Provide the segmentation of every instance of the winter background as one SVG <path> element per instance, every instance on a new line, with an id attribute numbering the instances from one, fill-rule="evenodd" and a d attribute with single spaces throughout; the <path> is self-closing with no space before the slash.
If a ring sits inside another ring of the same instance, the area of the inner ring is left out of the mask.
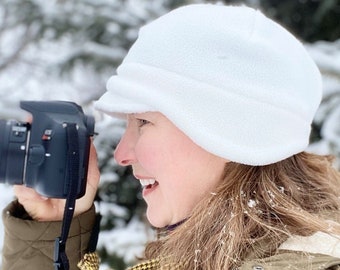
<path id="1" fill-rule="evenodd" d="M 97 121 L 96 130 L 99 134 L 95 139 L 101 173 L 101 181 L 96 202 L 97 208 L 103 216 L 98 247 L 102 260 L 101 270 L 110 267 L 121 270 L 135 261 L 135 257 L 142 254 L 144 244 L 154 237 L 152 229 L 148 226 L 144 216 L 144 205 L 140 195 L 139 185 L 132 177 L 128 168 L 119 168 L 112 158 L 112 151 L 124 129 L 123 123 L 104 116 L 93 110 L 92 104 L 105 90 L 105 84 L 108 77 L 113 74 L 132 42 L 136 39 L 139 27 L 175 7 L 187 3 L 214 2 L 212 1 L 136 0 L 76 0 L 72 1 L 56 0 L 0 0 L 0 119 L 12 118 L 24 121 L 27 114 L 19 109 L 19 100 L 70 100 L 82 105 L 85 112 L 94 115 Z M 321 154 L 334 154 L 337 158 L 335 164 L 340 169 L 340 6 L 340 2 L 332 0 L 315 1 L 271 1 L 251 0 L 247 1 L 224 1 L 238 4 L 243 3 L 257 7 L 296 31 L 322 72 L 324 85 L 323 101 L 314 120 L 313 129 L 309 150 Z M 1 183 L 0 188 L 0 208 L 4 208 L 14 197 L 11 187 Z M 3 227 L 0 221 L 0 252 L 3 240 Z M 331 18 L 338 21 L 332 23 Z"/>

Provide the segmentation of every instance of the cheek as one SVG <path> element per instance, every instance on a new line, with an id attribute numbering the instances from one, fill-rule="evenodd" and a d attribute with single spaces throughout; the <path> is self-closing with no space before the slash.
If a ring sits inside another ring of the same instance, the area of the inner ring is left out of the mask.
<path id="1" fill-rule="evenodd" d="M 159 165 L 162 161 L 163 160 L 162 156 L 164 156 L 164 150 L 161 145 L 156 141 L 158 140 L 150 140 L 141 138 L 137 143 L 135 146 L 135 154 L 139 164 L 144 168 L 151 171 L 148 172 L 152 173 Z"/>

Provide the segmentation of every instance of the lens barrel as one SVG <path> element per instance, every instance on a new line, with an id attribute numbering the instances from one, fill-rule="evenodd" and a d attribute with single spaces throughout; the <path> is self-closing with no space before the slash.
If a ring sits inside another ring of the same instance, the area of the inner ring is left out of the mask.
<path id="1" fill-rule="evenodd" d="M 12 185 L 17 184 L 23 184 L 23 176 L 26 165 L 25 163 L 26 155 L 26 145 L 28 132 L 27 123 L 24 123 L 12 120 L 0 120 L 0 183 L 7 183 Z"/>
<path id="2" fill-rule="evenodd" d="M 5 140 L 5 136 L 9 134 L 6 133 L 6 120 L 0 120 L 0 183 L 4 183 L 5 181 L 6 168 L 7 154 L 7 150 L 8 140 Z"/>

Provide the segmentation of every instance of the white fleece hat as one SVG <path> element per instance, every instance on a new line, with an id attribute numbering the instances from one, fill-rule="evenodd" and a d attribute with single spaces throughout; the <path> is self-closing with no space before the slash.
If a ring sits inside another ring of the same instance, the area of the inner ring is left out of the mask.
<path id="1" fill-rule="evenodd" d="M 300 42 L 281 26 L 266 17 L 262 13 L 251 8 L 208 4 L 195 4 L 176 9 L 141 28 L 138 38 L 117 70 L 117 74 L 108 80 L 107 91 L 95 104 L 96 108 L 113 116 L 119 117 L 123 114 L 151 111 L 160 111 L 197 144 L 211 153 L 235 162 L 251 165 L 267 165 L 284 159 L 304 150 L 308 146 L 312 120 L 321 99 L 321 77 L 318 69 Z"/>

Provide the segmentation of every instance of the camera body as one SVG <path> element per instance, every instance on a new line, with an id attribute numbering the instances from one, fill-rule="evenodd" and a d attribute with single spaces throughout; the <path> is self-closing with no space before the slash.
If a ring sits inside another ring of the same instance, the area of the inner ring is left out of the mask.
<path id="1" fill-rule="evenodd" d="M 70 188 L 69 151 L 70 137 L 67 133 L 67 127 L 71 124 L 76 126 L 76 133 L 71 138 L 77 145 L 79 161 L 78 168 L 72 168 L 78 171 L 79 178 L 77 184 L 77 198 L 82 197 L 85 193 L 91 138 L 94 134 L 94 117 L 85 115 L 81 107 L 74 103 L 65 101 L 23 101 L 19 103 L 21 108 L 31 113 L 33 118 L 31 123 L 12 120 L 0 120 L 0 183 L 7 183 L 11 185 L 25 185 L 33 188 L 41 195 L 52 198 L 66 198 Z"/>

